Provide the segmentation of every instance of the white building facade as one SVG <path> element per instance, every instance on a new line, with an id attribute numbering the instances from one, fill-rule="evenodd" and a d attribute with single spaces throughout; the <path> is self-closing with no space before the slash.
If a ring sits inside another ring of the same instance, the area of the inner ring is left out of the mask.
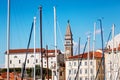
<path id="1" fill-rule="evenodd" d="M 15 50 L 10 50 L 9 53 L 9 67 L 12 68 L 22 68 L 23 64 L 25 61 L 25 60 L 27 49 L 13 49 Z M 33 49 L 29 49 L 28 52 L 26 63 L 26 68 L 29 68 L 34 67 L 34 63 L 37 65 L 41 65 L 41 53 L 40 49 L 36 49 L 36 52 L 34 56 L 34 50 Z M 48 67 L 49 69 L 54 66 L 55 66 L 56 57 L 55 56 L 55 50 L 48 50 Z M 47 68 L 47 56 L 46 58 L 45 53 L 43 53 L 43 68 Z M 8 61 L 7 63 L 8 59 L 7 61 L 7 55 L 5 52 L 5 68 L 7 68 Z M 57 50 L 57 54 L 61 53 L 59 52 L 61 51 Z"/>
<path id="2" fill-rule="evenodd" d="M 105 67 L 106 75 L 106 80 L 120 80 L 120 44 L 118 48 L 114 48 L 112 51 L 112 49 L 108 49 L 105 53 L 105 63 L 106 69 Z"/>
<path id="3" fill-rule="evenodd" d="M 94 80 L 94 76 L 96 75 L 96 61 L 94 60 L 90 60 L 89 65 L 90 63 L 89 70 L 88 67 L 88 61 L 87 60 L 83 60 L 81 63 L 81 64 L 80 68 L 78 70 L 78 64 L 79 66 L 80 62 L 79 63 L 77 58 L 76 60 L 74 60 L 66 61 L 66 80 L 75 80 L 75 76 L 77 80 Z M 78 74 L 78 76 L 76 76 L 77 72 L 78 71 L 79 71 Z"/>
<path id="4" fill-rule="evenodd" d="M 96 77 L 96 80 L 103 80 L 103 75 L 102 74 L 104 73 L 102 73 L 100 68 L 100 74 L 99 72 L 97 78 L 96 75 L 98 68 L 99 65 L 98 65 L 100 62 L 100 60 L 102 56 L 100 52 L 95 52 L 95 57 L 96 58 L 92 59 L 92 53 L 94 52 L 90 52 L 90 60 L 87 59 L 88 52 L 87 54 L 86 52 L 83 56 L 83 57 L 82 61 L 78 60 L 79 58 L 79 56 L 75 56 L 71 57 L 67 60 L 66 61 L 66 80 L 75 80 L 76 77 L 76 80 L 95 80 Z M 79 64 L 80 66 L 78 70 L 78 68 Z M 81 66 L 80 64 L 81 62 Z M 81 59 L 81 56 L 80 57 Z"/>
<path id="5" fill-rule="evenodd" d="M 107 46 L 107 50 L 105 52 L 105 63 L 106 69 L 105 67 L 106 76 L 106 80 L 120 80 L 120 34 L 118 34 L 108 42 Z"/>

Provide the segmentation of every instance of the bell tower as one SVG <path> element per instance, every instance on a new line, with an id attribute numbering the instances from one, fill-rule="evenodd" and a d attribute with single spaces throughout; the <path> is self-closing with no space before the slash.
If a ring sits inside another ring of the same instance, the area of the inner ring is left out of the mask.
<path id="1" fill-rule="evenodd" d="M 67 31 L 66 29 L 65 40 L 64 46 L 65 48 L 65 61 L 68 57 L 73 56 L 73 41 L 72 34 L 69 21 L 68 19 Z"/>

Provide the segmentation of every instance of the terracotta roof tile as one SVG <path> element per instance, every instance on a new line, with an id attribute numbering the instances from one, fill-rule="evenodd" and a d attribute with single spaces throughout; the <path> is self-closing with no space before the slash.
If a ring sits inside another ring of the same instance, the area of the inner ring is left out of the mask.
<path id="1" fill-rule="evenodd" d="M 88 54 L 87 52 L 83 54 L 82 54 L 69 57 L 69 59 L 81 58 L 84 57 L 82 58 L 87 58 Z M 95 52 L 94 55 L 95 58 L 102 58 L 102 53 L 100 52 Z M 89 55 L 91 59 L 93 56 L 93 52 L 90 52 Z"/>
<path id="2" fill-rule="evenodd" d="M 29 52 L 27 53 L 33 53 L 34 51 L 34 49 L 27 49 L 29 50 L 25 49 L 10 49 L 9 51 L 9 55 L 10 54 L 23 53 Z M 43 53 L 45 53 L 45 49 L 43 47 L 42 51 L 40 48 L 36 48 L 36 51 L 37 53 L 43 51 Z M 48 50 L 48 53 L 55 53 L 55 50 Z M 58 54 L 60 51 L 61 50 L 57 50 Z M 5 55 L 7 52 L 6 50 Z"/>

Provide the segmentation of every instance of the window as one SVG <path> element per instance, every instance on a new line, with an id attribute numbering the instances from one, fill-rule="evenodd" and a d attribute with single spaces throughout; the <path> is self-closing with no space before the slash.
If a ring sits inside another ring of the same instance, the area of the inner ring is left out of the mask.
<path id="1" fill-rule="evenodd" d="M 93 62 L 91 60 L 90 65 L 93 65 Z"/>
<path id="2" fill-rule="evenodd" d="M 14 56 L 14 58 L 17 58 L 17 56 Z"/>
<path id="3" fill-rule="evenodd" d="M 66 44 L 70 44 L 70 41 L 66 41 Z"/>
<path id="4" fill-rule="evenodd" d="M 71 62 L 69 62 L 69 66 L 71 66 Z"/>
<path id="5" fill-rule="evenodd" d="M 10 64 L 12 64 L 12 60 L 10 60 Z"/>
<path id="6" fill-rule="evenodd" d="M 29 63 L 29 59 L 28 58 L 27 63 Z"/>
<path id="7" fill-rule="evenodd" d="M 38 63 L 38 59 L 36 59 L 36 63 Z"/>
<path id="8" fill-rule="evenodd" d="M 91 76 L 91 80 L 94 80 L 93 77 L 94 76 Z M 104 79 L 103 78 L 103 80 L 104 80 Z"/>
<path id="9" fill-rule="evenodd" d="M 50 62 L 53 63 L 53 61 Z"/>
<path id="10" fill-rule="evenodd" d="M 85 74 L 87 74 L 87 69 L 85 69 Z"/>
<path id="11" fill-rule="evenodd" d="M 82 62 L 80 62 L 79 65 L 82 65 Z"/>
<path id="12" fill-rule="evenodd" d="M 74 66 L 76 66 L 76 62 L 74 62 Z"/>
<path id="13" fill-rule="evenodd" d="M 31 55 L 31 57 L 34 57 L 34 55 Z"/>
<path id="14" fill-rule="evenodd" d="M 87 62 L 85 62 L 85 67 L 87 64 Z"/>
<path id="15" fill-rule="evenodd" d="M 93 73 L 93 69 L 90 69 L 90 73 L 92 74 Z"/>
<path id="16" fill-rule="evenodd" d="M 82 69 L 80 69 L 80 74 L 82 74 Z"/>
<path id="17" fill-rule="evenodd" d="M 71 74 L 71 70 L 69 70 L 69 74 Z"/>
<path id="18" fill-rule="evenodd" d="M 46 64 L 46 62 L 43 63 Z"/>
<path id="19" fill-rule="evenodd" d="M 21 60 L 19 60 L 19 65 L 21 62 Z"/>
<path id="20" fill-rule="evenodd" d="M 87 76 L 86 78 L 85 76 L 85 80 L 88 80 Z"/>
<path id="21" fill-rule="evenodd" d="M 82 80 L 82 77 L 80 77 L 80 80 Z"/>
<path id="22" fill-rule="evenodd" d="M 71 80 L 71 77 L 69 77 L 69 80 Z"/>
<path id="23" fill-rule="evenodd" d="M 76 68 L 74 71 L 74 74 L 76 74 Z"/>

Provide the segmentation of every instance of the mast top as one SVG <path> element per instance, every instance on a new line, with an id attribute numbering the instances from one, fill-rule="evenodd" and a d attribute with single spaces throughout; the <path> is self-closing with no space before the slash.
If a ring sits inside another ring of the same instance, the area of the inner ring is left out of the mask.
<path id="1" fill-rule="evenodd" d="M 70 21 L 68 19 L 68 25 Z"/>

